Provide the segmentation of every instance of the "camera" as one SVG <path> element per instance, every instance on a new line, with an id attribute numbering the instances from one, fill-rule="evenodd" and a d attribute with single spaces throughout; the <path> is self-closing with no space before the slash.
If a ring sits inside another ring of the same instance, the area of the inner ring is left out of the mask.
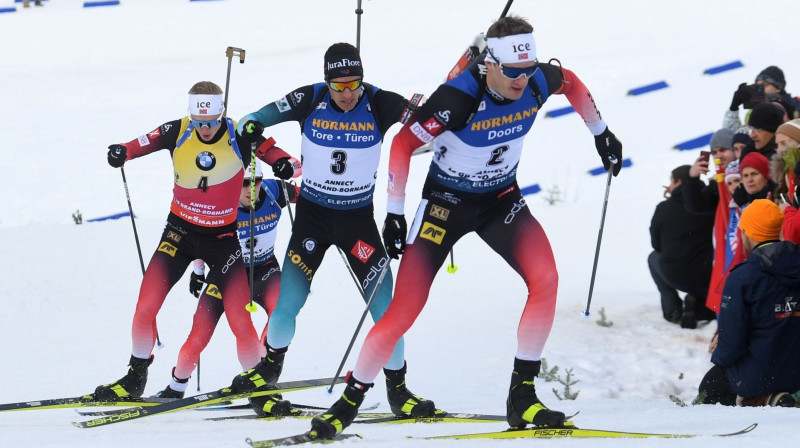
<path id="1" fill-rule="evenodd" d="M 750 84 L 745 87 L 750 94 L 749 99 L 743 103 L 744 109 L 753 109 L 755 106 L 757 104 L 765 101 L 764 84 Z"/>

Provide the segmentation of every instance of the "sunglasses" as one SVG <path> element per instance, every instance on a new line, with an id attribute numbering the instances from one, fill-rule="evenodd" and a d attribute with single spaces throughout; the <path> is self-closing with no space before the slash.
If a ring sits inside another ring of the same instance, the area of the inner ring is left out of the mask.
<path id="1" fill-rule="evenodd" d="M 249 178 L 245 178 L 243 181 L 243 188 L 252 186 L 251 185 L 251 179 Z M 255 179 L 255 183 L 257 184 L 261 182 L 263 178 L 261 177 L 256 177 Z"/>
<path id="2" fill-rule="evenodd" d="M 538 60 L 534 65 L 530 67 L 520 68 L 516 68 L 504 66 L 503 64 L 499 64 L 502 73 L 507 79 L 515 80 L 522 76 L 526 76 L 526 79 L 530 79 L 538 68 Z"/>
<path id="3" fill-rule="evenodd" d="M 357 79 L 357 80 L 346 82 L 339 82 L 329 81 L 328 86 L 333 90 L 337 92 L 342 92 L 346 89 L 353 91 L 359 88 L 362 84 L 362 79 Z"/>
<path id="4" fill-rule="evenodd" d="M 200 129 L 201 128 L 212 128 L 218 125 L 222 121 L 223 117 L 221 115 L 219 118 L 211 120 L 206 121 L 190 119 L 191 124 L 196 128 Z"/>

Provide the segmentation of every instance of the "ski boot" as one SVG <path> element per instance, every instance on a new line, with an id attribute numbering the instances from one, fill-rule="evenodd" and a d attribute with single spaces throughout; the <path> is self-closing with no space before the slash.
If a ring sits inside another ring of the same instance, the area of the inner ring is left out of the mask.
<path id="1" fill-rule="evenodd" d="M 281 394 L 268 395 L 248 398 L 248 400 L 251 406 L 255 411 L 258 417 L 277 416 L 288 416 L 293 415 L 293 408 L 291 403 L 287 400 L 283 400 Z"/>
<path id="2" fill-rule="evenodd" d="M 737 396 L 736 403 L 737 406 L 750 407 L 769 406 L 774 407 L 796 407 L 796 403 L 794 398 L 791 394 L 784 392 L 778 392 L 768 395 L 748 398 Z"/>
<path id="3" fill-rule="evenodd" d="M 288 348 L 274 349 L 267 344 L 267 352 L 265 357 L 254 367 L 240 374 L 234 378 L 230 388 L 236 393 L 250 392 L 276 384 L 282 370 L 285 354 Z"/>
<path id="4" fill-rule="evenodd" d="M 143 394 L 147 380 L 148 368 L 153 361 L 154 357 L 152 354 L 148 359 L 142 359 L 131 356 L 129 363 L 128 373 L 123 377 L 114 383 L 98 386 L 94 393 L 95 399 L 99 401 L 117 401 L 121 399 L 138 398 Z"/>
<path id="5" fill-rule="evenodd" d="M 682 328 L 687 329 L 697 329 L 696 302 L 696 297 L 690 294 L 687 294 L 684 300 L 684 310 L 682 315 L 680 324 Z"/>
<path id="6" fill-rule="evenodd" d="M 315 438 L 331 439 L 352 423 L 358 413 L 358 409 L 363 401 L 366 391 L 375 385 L 362 383 L 358 381 L 352 376 L 352 372 L 348 372 L 346 380 L 347 385 L 341 397 L 336 401 L 332 407 L 323 414 L 313 418 L 311 424 L 312 429 L 308 434 Z"/>
<path id="7" fill-rule="evenodd" d="M 534 385 L 534 378 L 538 375 L 541 365 L 541 361 L 526 361 L 515 358 L 507 404 L 507 421 L 511 427 L 521 429 L 530 423 L 536 426 L 559 427 L 564 425 L 566 418 L 564 413 L 546 408 L 537 397 Z"/>
<path id="8" fill-rule="evenodd" d="M 151 397 L 156 398 L 183 399 L 189 378 L 184 379 L 180 379 L 175 376 L 175 369 L 173 366 L 172 373 L 172 380 L 168 386 L 163 390 L 159 392 Z"/>
<path id="9" fill-rule="evenodd" d="M 436 414 L 436 407 L 433 401 L 425 399 L 414 394 L 407 389 L 405 382 L 405 376 L 407 369 L 407 363 L 400 370 L 394 370 L 384 369 L 386 383 L 387 395 L 391 410 L 397 416 L 424 417 L 434 417 Z"/>

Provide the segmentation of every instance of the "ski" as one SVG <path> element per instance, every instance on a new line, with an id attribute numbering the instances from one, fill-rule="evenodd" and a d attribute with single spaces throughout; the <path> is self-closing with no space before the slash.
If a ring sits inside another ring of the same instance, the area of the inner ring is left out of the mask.
<path id="1" fill-rule="evenodd" d="M 506 416 L 500 415 L 477 414 L 471 413 L 448 413 L 437 409 L 436 415 L 432 417 L 421 417 L 399 416 L 392 414 L 387 414 L 383 416 L 377 416 L 370 418 L 369 417 L 355 420 L 353 423 L 369 424 L 382 423 L 393 423 L 397 424 L 412 423 L 450 423 L 473 422 L 506 422 Z M 362 418 L 362 413 L 357 416 Z"/>
<path id="2" fill-rule="evenodd" d="M 0 412 L 7 411 L 17 411 L 64 408 L 114 406 L 137 406 L 142 407 L 159 405 L 168 401 L 170 399 L 156 398 L 140 398 L 122 399 L 115 401 L 99 401 L 95 399 L 93 394 L 80 396 L 40 400 L 36 400 L 24 402 L 0 404 Z"/>
<path id="3" fill-rule="evenodd" d="M 237 393 L 228 387 L 212 392 L 158 404 L 151 407 L 141 407 L 131 408 L 122 413 L 104 416 L 91 420 L 71 423 L 76 426 L 82 428 L 92 428 L 111 424 L 181 410 L 219 403 L 223 401 L 259 396 L 284 393 L 293 391 L 325 386 L 332 383 L 336 384 L 344 382 L 344 376 L 336 378 L 324 378 L 280 383 L 276 384 L 274 389 L 251 392 Z"/>
<path id="4" fill-rule="evenodd" d="M 645 433 L 610 430 L 584 429 L 573 427 L 565 427 L 561 428 L 545 428 L 509 429 L 504 431 L 468 434 L 462 434 L 426 437 L 420 439 L 499 439 L 522 438 L 690 438 L 702 436 L 699 434 L 657 433 Z M 727 437 L 745 434 L 756 428 L 757 422 L 741 430 L 729 433 L 712 434 L 716 437 Z"/>
<path id="5" fill-rule="evenodd" d="M 331 439 L 315 437 L 309 432 L 292 436 L 275 439 L 257 441 L 247 438 L 246 441 L 252 448 L 265 448 L 277 446 L 289 446 L 307 443 L 326 443 L 354 438 L 364 438 L 358 434 L 338 434 Z"/>
<path id="6" fill-rule="evenodd" d="M 242 415 L 235 415 L 207 418 L 204 420 L 211 421 L 238 420 L 276 420 L 288 417 L 298 417 L 300 418 L 313 417 L 322 413 L 328 409 L 314 406 L 293 404 L 289 415 L 258 415 L 253 413 Z M 368 418 L 384 417 L 394 415 L 390 413 L 361 413 L 360 411 L 359 415 Z M 361 409 L 364 411 L 372 410 L 378 407 L 380 403 L 377 403 Z M 252 409 L 248 404 L 247 409 Z"/>
<path id="7" fill-rule="evenodd" d="M 82 416 L 99 416 L 121 414 L 131 411 L 131 407 L 123 409 L 118 409 L 94 411 L 87 411 L 79 409 L 75 409 L 77 413 Z M 251 409 L 250 404 L 234 405 L 227 401 L 226 401 L 227 404 L 220 406 L 197 407 L 196 410 L 208 410 L 207 408 L 212 410 L 217 409 Z M 159 403 L 174 401 L 177 399 L 160 399 Z M 129 406 L 137 402 L 125 402 Z"/>

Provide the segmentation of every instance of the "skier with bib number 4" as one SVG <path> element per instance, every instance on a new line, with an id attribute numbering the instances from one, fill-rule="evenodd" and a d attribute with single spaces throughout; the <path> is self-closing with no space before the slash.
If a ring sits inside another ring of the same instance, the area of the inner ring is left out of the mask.
<path id="1" fill-rule="evenodd" d="M 375 293 L 369 310 L 376 322 L 388 307 L 392 293 L 392 277 L 387 256 L 373 215 L 373 196 L 383 137 L 390 127 L 406 118 L 413 105 L 401 95 L 363 83 L 364 72 L 358 49 L 347 42 L 330 45 L 324 56 L 324 82 L 302 87 L 240 119 L 242 136 L 258 137 L 265 127 L 288 121 L 299 122 L 302 135 L 301 151 L 304 175 L 296 208 L 296 218 L 283 263 L 279 299 L 270 317 L 266 341 L 267 355 L 255 368 L 235 378 L 231 387 L 239 392 L 269 387 L 276 383 L 282 371 L 285 354 L 294 336 L 296 319 L 310 292 L 310 286 L 328 248 L 333 245 L 343 253 L 365 301 Z M 385 363 L 388 398 L 392 411 L 398 415 L 429 417 L 435 413 L 435 403 L 412 394 L 405 385 L 404 341 L 398 337 L 393 343 Z M 273 396 L 251 398 L 251 403 L 257 412 L 263 414 L 290 407 L 276 404 Z M 378 279 L 385 268 L 387 272 L 378 286 Z"/>
<path id="2" fill-rule="evenodd" d="M 132 350 L 127 374 L 115 382 L 96 387 L 95 400 L 108 401 L 140 397 L 144 391 L 149 367 L 153 360 L 152 351 L 157 339 L 156 317 L 169 291 L 182 276 L 193 259 L 203 259 L 211 268 L 207 283 L 218 292 L 232 331 L 236 337 L 238 358 L 244 368 L 256 366 L 263 352 L 249 313 L 245 308 L 249 301 L 249 289 L 237 234 L 237 208 L 245 170 L 251 157 L 250 144 L 236 133 L 234 121 L 226 116 L 222 89 L 213 82 L 200 81 L 189 90 L 189 115 L 163 124 L 150 132 L 124 144 L 111 144 L 107 154 L 108 164 L 119 169 L 128 161 L 164 149 L 169 150 L 174 170 L 173 199 L 160 242 L 144 273 L 132 325 Z M 275 167 L 285 161 L 290 164 L 293 157 L 275 145 L 274 138 L 254 140 L 256 157 Z"/>
<path id="3" fill-rule="evenodd" d="M 353 421 L 366 393 L 380 369 L 389 359 L 393 345 L 411 326 L 426 303 L 434 277 L 454 243 L 467 233 L 475 232 L 522 277 L 528 288 L 527 300 L 518 326 L 516 351 L 507 402 L 507 421 L 511 427 L 564 425 L 565 414 L 547 408 L 536 395 L 534 380 L 540 370 L 542 352 L 553 323 L 558 280 L 555 260 L 545 232 L 526 206 L 516 181 L 516 173 L 523 148 L 523 142 L 544 102 L 553 94 L 564 94 L 595 137 L 595 145 L 606 169 L 617 175 L 621 167 L 622 145 L 603 121 L 588 90 L 574 73 L 558 65 L 538 62 L 532 26 L 521 17 L 509 16 L 496 20 L 487 31 L 487 54 L 479 57 L 460 75 L 440 86 L 404 126 L 393 140 L 389 164 L 388 210 L 383 236 L 389 255 L 394 258 L 404 254 L 398 270 L 397 285 L 390 307 L 368 334 L 342 396 L 327 412 L 312 419 L 311 438 L 333 438 Z M 432 140 L 435 152 L 422 193 L 422 199 L 406 242 L 406 222 L 403 212 L 410 159 L 414 150 Z"/>

